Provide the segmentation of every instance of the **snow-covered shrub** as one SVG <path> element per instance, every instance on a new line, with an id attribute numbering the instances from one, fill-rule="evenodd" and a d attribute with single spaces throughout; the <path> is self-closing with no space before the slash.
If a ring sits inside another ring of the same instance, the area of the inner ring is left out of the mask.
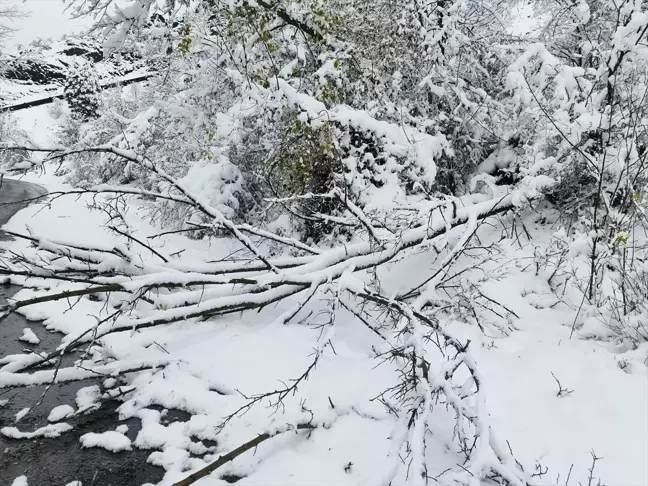
<path id="1" fill-rule="evenodd" d="M 551 3 L 538 2 L 546 9 L 549 33 L 543 42 L 528 47 L 509 68 L 507 83 L 522 120 L 528 142 L 526 149 L 532 162 L 523 169 L 530 173 L 544 172 L 558 180 L 548 198 L 580 228 L 575 235 L 586 249 L 579 252 L 586 283 L 582 289 L 589 305 L 596 307 L 610 327 L 620 329 L 622 322 L 631 321 L 645 312 L 644 305 L 638 295 L 647 292 L 641 262 L 648 256 L 643 235 L 646 224 L 646 194 L 648 190 L 647 153 L 648 127 L 645 122 L 648 112 L 644 94 L 648 88 L 648 50 L 645 43 L 648 27 L 648 15 L 644 2 L 629 2 L 622 4 L 606 0 L 574 3 L 565 10 Z"/>
<path id="2" fill-rule="evenodd" d="M 502 38 L 497 24 L 506 14 L 506 2 L 483 9 L 480 2 L 444 1 L 433 7 L 410 1 L 323 2 L 316 0 L 276 4 L 277 10 L 264 3 L 216 1 L 198 3 L 173 21 L 148 22 L 146 4 L 128 19 L 117 16 L 103 26 L 111 50 L 127 44 L 129 50 L 163 62 L 165 75 L 142 89 L 143 96 L 129 101 L 128 110 L 115 103 L 78 136 L 81 147 L 105 143 L 136 151 L 179 180 L 214 165 L 200 192 L 211 191 L 217 206 L 234 219 L 264 223 L 287 212 L 297 232 L 316 241 L 332 227 L 326 222 L 340 216 L 340 207 L 329 198 L 301 196 L 340 188 L 368 212 L 406 204 L 413 197 L 439 199 L 465 194 L 478 186 L 466 184 L 476 175 L 491 196 L 499 192 L 498 186 L 517 186 L 522 196 L 540 179 L 555 181 L 546 196 L 566 216 L 585 225 L 580 233 L 591 234 L 587 299 L 604 306 L 605 269 L 619 264 L 624 248 L 640 248 L 624 238 L 640 223 L 647 191 L 645 105 L 639 95 L 646 84 L 645 8 L 633 2 L 621 7 L 608 0 L 575 3 L 564 12 L 550 2 L 537 1 L 553 34 L 540 34 L 540 41 L 529 45 L 511 42 L 506 50 L 496 44 Z M 72 180 L 85 185 L 107 182 L 134 184 L 147 189 L 167 190 L 166 183 L 155 175 L 109 153 L 81 157 Z M 187 216 L 169 201 L 156 204 L 161 222 L 177 226 Z M 219 180 L 223 167 L 236 168 L 236 184 Z M 266 211 L 267 198 L 284 201 Z M 139 26 L 138 37 L 127 35 L 132 26 Z"/>
<path id="3" fill-rule="evenodd" d="M 497 13 L 473 3 L 447 2 L 436 11 L 408 1 L 359 2 L 353 6 L 345 2 L 308 1 L 290 4 L 290 14 L 278 15 L 264 4 L 213 1 L 186 12 L 175 28 L 170 21 L 149 23 L 141 15 L 132 21 L 141 27 L 137 38 L 128 36 L 116 18 L 110 47 L 128 44 L 130 50 L 149 53 L 152 58 L 165 57 L 165 78 L 149 88 L 156 95 L 138 103 L 139 115 L 130 114 L 114 132 L 113 143 L 143 150 L 164 169 L 181 177 L 214 150 L 238 167 L 244 179 L 239 209 L 259 207 L 267 197 L 290 197 L 306 192 L 323 193 L 340 186 L 366 205 L 389 205 L 413 195 L 430 193 L 463 194 L 467 180 L 498 135 L 483 129 L 486 119 L 497 115 L 495 98 L 499 90 L 491 79 L 506 66 L 489 40 L 497 30 L 486 26 L 480 38 L 469 36 L 465 26 L 476 19 L 489 18 Z M 102 163 L 102 156 L 88 162 L 79 181 L 96 171 L 104 180 L 113 166 L 113 161 Z M 320 201 L 299 202 L 300 209 L 308 213 L 336 211 Z M 129 131 L 135 120 L 147 118 L 147 130 Z M 153 181 L 132 174 L 134 182 L 149 186 Z M 309 226 L 311 220 L 296 218 L 294 224 Z M 105 117 L 94 122 L 105 130 Z"/>
<path id="4" fill-rule="evenodd" d="M 73 115 L 82 120 L 88 120 L 98 117 L 100 105 L 100 100 L 99 93 L 101 89 L 98 76 L 94 69 L 88 64 L 83 64 L 67 73 L 64 88 L 64 95 Z"/>
<path id="5" fill-rule="evenodd" d="M 243 179 L 239 169 L 225 158 L 219 160 L 205 160 L 192 164 L 187 174 L 179 180 L 188 190 L 206 200 L 212 206 L 217 209 L 226 217 L 230 219 L 235 218 L 239 205 L 238 197 L 242 190 Z"/>
<path id="6" fill-rule="evenodd" d="M 10 114 L 4 114 L 0 113 L 0 148 L 2 145 L 13 146 L 17 146 L 24 145 L 27 138 L 27 134 L 17 128 L 15 123 Z M 31 166 L 30 155 L 26 150 L 19 150 L 17 151 L 0 151 L 0 168 L 4 169 L 27 168 Z"/>
<path id="7" fill-rule="evenodd" d="M 589 172 L 585 166 L 585 162 L 576 161 L 564 167 L 560 172 L 558 182 L 546 192 L 546 198 L 555 206 L 567 217 L 577 219 L 584 209 L 591 207 L 593 197 L 597 190 L 597 178 Z"/>

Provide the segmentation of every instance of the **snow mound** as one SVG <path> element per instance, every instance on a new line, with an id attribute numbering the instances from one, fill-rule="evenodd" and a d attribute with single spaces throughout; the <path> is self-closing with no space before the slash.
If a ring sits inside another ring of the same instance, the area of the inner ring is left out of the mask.
<path id="1" fill-rule="evenodd" d="M 37 437 L 56 438 L 73 428 L 70 424 L 64 423 L 59 423 L 55 424 L 51 424 L 40 428 L 32 432 L 24 432 L 19 430 L 15 427 L 5 427 L 0 429 L 0 433 L 6 437 L 14 439 L 32 439 Z"/>
<path id="2" fill-rule="evenodd" d="M 101 447 L 112 452 L 116 452 L 128 450 L 131 450 L 131 443 L 130 439 L 121 433 L 114 431 L 107 431 L 103 433 L 89 433 L 81 436 L 80 440 L 82 444 L 82 447 L 88 448 L 93 447 Z"/>
<path id="3" fill-rule="evenodd" d="M 85 410 L 96 407 L 97 409 L 100 405 L 99 401 L 101 394 L 100 389 L 98 385 L 94 385 L 79 389 L 76 396 L 76 403 L 79 410 Z"/>
<path id="4" fill-rule="evenodd" d="M 61 405 L 52 409 L 48 417 L 48 422 L 58 422 L 74 414 L 75 411 L 74 408 L 69 405 Z"/>
<path id="5" fill-rule="evenodd" d="M 30 409 L 29 407 L 25 408 L 24 408 L 17 413 L 15 418 L 16 422 L 20 421 L 23 417 L 29 413 Z"/>
<path id="6" fill-rule="evenodd" d="M 40 340 L 33 331 L 29 328 L 24 328 L 23 331 L 22 335 L 18 338 L 20 341 L 26 342 L 30 344 L 36 345 L 40 343 Z"/>

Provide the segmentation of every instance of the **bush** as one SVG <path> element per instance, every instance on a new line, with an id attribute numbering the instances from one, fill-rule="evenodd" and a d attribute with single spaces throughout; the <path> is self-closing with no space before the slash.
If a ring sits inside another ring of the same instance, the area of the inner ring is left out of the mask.
<path id="1" fill-rule="evenodd" d="M 73 115 L 82 120 L 87 120 L 97 118 L 99 114 L 100 102 L 99 94 L 101 89 L 96 72 L 88 65 L 84 65 L 69 73 L 64 88 L 64 96 L 69 105 Z"/>

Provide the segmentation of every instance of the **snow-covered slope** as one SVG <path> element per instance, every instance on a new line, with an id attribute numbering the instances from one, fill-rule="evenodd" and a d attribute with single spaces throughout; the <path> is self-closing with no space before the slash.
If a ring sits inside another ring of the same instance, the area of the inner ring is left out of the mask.
<path id="1" fill-rule="evenodd" d="M 127 53 L 117 56 L 104 57 L 101 43 L 88 38 L 69 37 L 63 40 L 46 44 L 42 43 L 22 50 L 17 53 L 0 55 L 0 111 L 6 107 L 50 97 L 62 97 L 62 87 L 70 71 L 81 65 L 91 64 L 102 84 L 112 83 L 119 80 L 127 83 L 130 78 L 142 75 L 147 69 L 144 62 Z"/>

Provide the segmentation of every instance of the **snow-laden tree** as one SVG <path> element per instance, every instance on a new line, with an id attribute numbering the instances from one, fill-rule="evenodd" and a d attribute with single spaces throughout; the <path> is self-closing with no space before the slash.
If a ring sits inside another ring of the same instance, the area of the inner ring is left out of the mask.
<path id="1" fill-rule="evenodd" d="M 24 14 L 19 10 L 15 4 L 10 3 L 6 0 L 0 0 L 0 50 L 4 41 L 12 35 L 15 30 L 15 22 L 19 19 L 24 17 Z M 0 76 L 2 73 L 0 70 Z"/>
<path id="2" fill-rule="evenodd" d="M 3 143 L 7 143 L 19 145 L 24 145 L 26 139 L 28 139 L 27 135 L 24 131 L 17 128 L 15 121 L 8 114 L 0 114 L 0 139 Z M 0 152 L 0 166 L 4 169 L 24 168 L 31 165 L 31 163 L 27 152 L 23 150 L 12 152 Z"/>
<path id="3" fill-rule="evenodd" d="M 604 319 L 609 325 L 640 340 L 648 333 L 641 323 L 648 316 L 645 304 L 646 274 L 642 266 L 633 263 L 645 259 L 645 236 L 637 230 L 646 224 L 645 194 L 648 189 L 648 127 L 646 123 L 648 86 L 648 10 L 644 1 L 621 2 L 598 0 L 576 2 L 560 6 L 551 2 L 538 2 L 540 8 L 546 9 L 548 19 L 543 31 L 545 42 L 531 45 L 509 68 L 507 86 L 512 92 L 528 156 L 525 171 L 547 173 L 561 181 L 548 196 L 574 223 L 574 255 L 582 253 L 588 256 L 589 266 L 583 290 L 596 316 L 603 310 Z"/>
<path id="4" fill-rule="evenodd" d="M 411 1 L 381 2 L 291 2 L 287 4 L 200 2 L 195 10 L 182 9 L 176 28 L 171 20 L 146 23 L 146 7 L 102 17 L 100 24 L 113 49 L 132 40 L 126 33 L 137 26 L 141 50 L 151 53 L 170 52 L 164 74 L 152 88 L 158 94 L 152 105 L 142 106 L 140 113 L 122 114 L 129 118 L 125 135 L 117 132 L 114 143 L 130 147 L 145 145 L 158 164 L 178 177 L 187 174 L 192 167 L 233 164 L 243 175 L 238 204 L 233 209 L 246 212 L 257 208 L 262 198 L 270 195 L 284 197 L 306 192 L 324 192 L 336 186 L 352 192 L 364 204 L 388 205 L 403 200 L 408 195 L 436 192 L 453 196 L 466 194 L 466 183 L 483 157 L 510 135 L 501 133 L 493 121 L 505 116 L 498 102 L 504 63 L 491 44 L 500 39 L 501 4 L 483 10 L 480 2 L 441 2 L 436 9 Z M 317 237 L 318 230 L 310 222 L 305 225 L 309 236 Z M 318 211 L 310 202 L 306 212 Z M 478 29 L 480 36 L 468 35 Z M 95 125 L 105 127 L 105 119 Z"/>
<path id="5" fill-rule="evenodd" d="M 100 101 L 99 94 L 101 90 L 98 76 L 96 72 L 90 64 L 85 63 L 72 69 L 67 75 L 64 86 L 64 96 L 73 114 L 81 120 L 90 120 L 99 116 Z"/>

